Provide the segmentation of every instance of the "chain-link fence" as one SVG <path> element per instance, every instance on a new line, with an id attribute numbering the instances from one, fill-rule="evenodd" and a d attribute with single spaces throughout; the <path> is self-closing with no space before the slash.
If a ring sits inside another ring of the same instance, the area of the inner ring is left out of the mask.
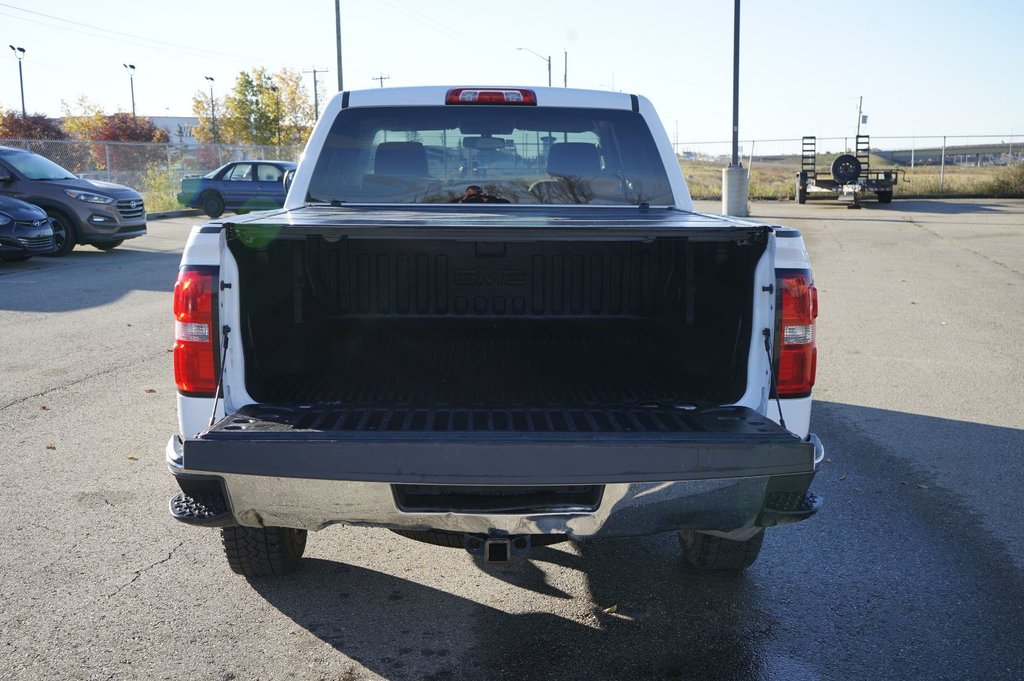
<path id="1" fill-rule="evenodd" d="M 183 177 L 207 173 L 230 161 L 253 159 L 298 160 L 302 146 L 281 146 L 106 142 L 48 140 L 1 139 L 0 144 L 27 149 L 48 158 L 83 178 L 105 180 L 130 186 L 143 193 L 150 211 L 179 208 L 175 197 Z M 1024 133 L 1017 135 L 871 136 L 870 169 L 896 168 L 899 172 L 895 195 L 1017 195 L 1015 187 L 1024 181 L 1016 175 L 1007 185 L 1005 166 L 1024 163 Z M 750 172 L 750 198 L 793 198 L 796 174 L 801 170 L 802 138 L 794 138 L 740 141 L 741 162 Z M 721 191 L 721 168 L 728 166 L 731 159 L 731 141 L 715 142 L 676 142 L 674 147 L 694 198 L 720 199 Z M 828 173 L 829 166 L 838 154 L 852 151 L 857 141 L 853 135 L 846 137 L 816 137 L 815 161 L 820 173 Z"/>
<path id="2" fill-rule="evenodd" d="M 1023 173 L 1006 167 L 1024 163 L 1024 132 L 1016 135 L 870 136 L 870 170 L 895 169 L 898 175 L 895 194 L 905 196 L 954 195 L 967 196 L 996 195 L 1000 196 L 1017 195 Z M 750 173 L 750 198 L 779 199 L 793 198 L 796 174 L 802 169 L 803 138 L 793 138 L 760 140 L 741 140 L 739 147 L 740 160 Z M 679 142 L 674 145 L 690 189 L 695 198 L 718 199 L 721 194 L 721 169 L 731 163 L 731 141 L 718 142 Z M 815 137 L 815 165 L 820 175 L 828 176 L 831 162 L 841 153 L 855 153 L 856 135 L 845 137 Z"/>
<path id="3" fill-rule="evenodd" d="M 149 210 L 166 210 L 179 207 L 174 196 L 180 186 L 180 180 L 186 176 L 206 174 L 231 161 L 254 159 L 283 160 L 296 161 L 302 150 L 300 146 L 220 145 L 209 144 L 193 145 L 160 143 L 102 142 L 59 140 L 0 139 L 0 145 L 22 148 L 42 155 L 82 178 L 107 181 L 127 185 L 143 193 Z"/>

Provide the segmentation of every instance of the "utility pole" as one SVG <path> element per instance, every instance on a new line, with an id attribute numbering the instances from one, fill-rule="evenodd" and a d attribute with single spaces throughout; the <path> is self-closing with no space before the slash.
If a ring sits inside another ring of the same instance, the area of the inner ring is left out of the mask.
<path id="1" fill-rule="evenodd" d="M 136 110 L 134 92 L 134 78 L 135 66 L 132 64 L 126 64 L 122 64 L 128 73 L 130 79 L 133 122 L 137 122 L 136 115 Z"/>
<path id="2" fill-rule="evenodd" d="M 343 84 L 342 61 L 342 47 L 341 24 L 340 0 L 335 0 L 336 18 L 337 57 L 337 67 L 338 89 L 339 93 L 344 90 Z"/>
<path id="3" fill-rule="evenodd" d="M 305 71 L 302 73 L 312 73 L 313 77 L 314 93 L 314 103 L 315 119 L 319 118 L 318 82 L 317 77 L 317 73 L 326 73 L 330 71 L 327 69 L 319 70 L 315 68 L 310 71 Z"/>
<path id="4" fill-rule="evenodd" d="M 269 89 L 275 93 L 275 107 L 276 129 L 276 143 L 279 148 L 281 146 L 280 107 L 280 92 L 278 87 L 272 84 Z"/>
<path id="5" fill-rule="evenodd" d="M 13 51 L 18 62 L 19 78 L 21 97 L 21 101 L 23 118 L 27 117 L 25 102 L 23 80 L 22 62 L 25 56 L 26 48 L 9 45 L 10 49 Z"/>
<path id="6" fill-rule="evenodd" d="M 860 127 L 862 119 L 862 108 L 863 96 L 860 96 L 859 100 L 858 109 L 857 121 L 856 134 L 859 138 L 860 132 Z"/>
<path id="7" fill-rule="evenodd" d="M 215 145 L 218 144 L 215 104 L 214 93 L 213 88 L 214 78 L 209 76 L 204 77 L 210 84 L 211 115 L 212 123 L 212 129 L 213 141 Z"/>
<path id="8" fill-rule="evenodd" d="M 564 79 L 563 86 L 567 88 L 568 87 L 567 82 L 567 50 L 564 49 Z"/>
<path id="9" fill-rule="evenodd" d="M 371 78 L 374 80 L 378 80 L 381 88 L 383 88 L 383 81 L 387 79 L 390 79 L 390 76 L 386 76 L 382 74 L 380 76 Z"/>

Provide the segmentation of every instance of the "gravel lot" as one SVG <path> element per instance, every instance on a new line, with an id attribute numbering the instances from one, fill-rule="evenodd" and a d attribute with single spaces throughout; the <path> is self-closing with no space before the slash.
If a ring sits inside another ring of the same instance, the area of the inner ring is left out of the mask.
<path id="1" fill-rule="evenodd" d="M 813 488 L 826 500 L 822 512 L 805 523 L 769 531 L 760 561 L 740 578 L 687 573 L 674 536 L 545 547 L 510 567 L 484 566 L 464 552 L 422 545 L 383 531 L 336 527 L 311 536 L 304 568 L 290 579 L 248 582 L 227 570 L 216 531 L 188 528 L 171 521 L 165 505 L 177 488 L 163 466 L 163 446 L 177 425 L 171 366 L 171 295 L 178 259 L 193 217 L 151 222 L 149 235 L 108 253 L 80 246 L 67 258 L 0 264 L 0 480 L 0 537 L 0 679 L 572 679 L 711 678 L 734 679 L 1024 679 L 1024 532 L 1020 509 L 1024 454 L 1024 201 L 903 201 L 851 210 L 835 204 L 756 203 L 752 218 L 801 228 L 811 252 L 821 301 L 817 398 L 812 426 L 826 445 L 827 460 Z"/>

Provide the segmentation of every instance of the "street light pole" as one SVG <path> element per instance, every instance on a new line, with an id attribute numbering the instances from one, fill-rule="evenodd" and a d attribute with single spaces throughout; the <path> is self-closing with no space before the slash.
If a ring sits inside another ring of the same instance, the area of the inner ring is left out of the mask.
<path id="1" fill-rule="evenodd" d="M 25 104 L 23 81 L 22 61 L 24 58 L 26 50 L 22 47 L 17 47 L 11 44 L 9 48 L 13 51 L 18 62 L 19 78 L 23 119 L 27 116 Z"/>
<path id="2" fill-rule="evenodd" d="M 522 51 L 527 51 L 533 54 L 543 60 L 547 62 L 548 80 L 548 86 L 551 87 L 552 83 L 552 72 L 551 59 L 550 55 L 546 57 L 536 52 L 531 49 L 522 47 L 518 47 L 515 49 Z"/>
<path id="3" fill-rule="evenodd" d="M 136 110 L 134 92 L 134 73 L 136 67 L 132 64 L 122 64 L 128 73 L 130 79 L 132 108 L 133 122 L 136 122 Z"/>
<path id="4" fill-rule="evenodd" d="M 216 120 L 215 101 L 213 88 L 214 78 L 209 76 L 204 77 L 210 84 L 211 113 L 212 123 L 212 131 L 214 144 L 218 143 Z"/>

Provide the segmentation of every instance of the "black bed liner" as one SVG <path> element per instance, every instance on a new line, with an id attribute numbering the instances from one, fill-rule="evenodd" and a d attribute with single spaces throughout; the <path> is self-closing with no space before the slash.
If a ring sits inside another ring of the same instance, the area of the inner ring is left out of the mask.
<path id="1" fill-rule="evenodd" d="M 689 411 L 666 405 L 587 407 L 458 408 L 403 405 L 261 405 L 244 407 L 184 444 L 185 467 L 196 471 L 284 477 L 422 484 L 544 485 L 689 480 L 813 473 L 814 447 L 750 409 L 731 406 Z"/>

